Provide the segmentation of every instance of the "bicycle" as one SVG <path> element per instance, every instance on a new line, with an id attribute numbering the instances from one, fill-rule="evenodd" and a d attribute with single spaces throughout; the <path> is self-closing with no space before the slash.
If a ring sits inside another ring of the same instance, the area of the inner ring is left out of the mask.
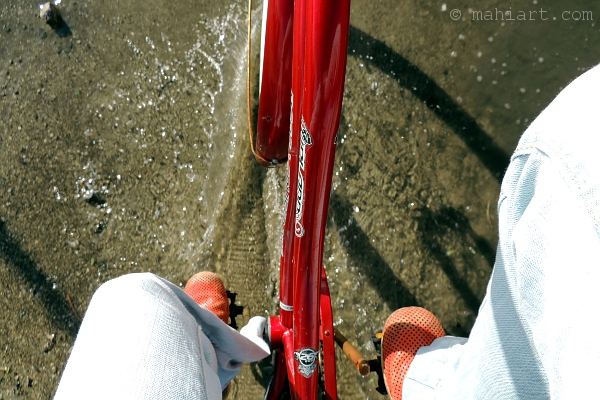
<path id="1" fill-rule="evenodd" d="M 286 209 L 280 263 L 280 292 L 279 315 L 270 317 L 267 331 L 274 354 L 274 375 L 264 399 L 279 399 L 288 385 L 291 398 L 304 400 L 317 399 L 320 386 L 324 399 L 337 399 L 335 356 L 336 341 L 364 376 L 374 369 L 379 372 L 380 390 L 383 386 L 379 359 L 367 360 L 334 328 L 327 278 L 322 263 L 324 235 L 331 187 L 332 171 L 343 97 L 349 28 L 350 0 L 321 1 L 313 0 L 264 2 L 259 87 L 260 92 L 255 146 L 251 105 L 250 50 L 251 24 L 250 15 L 252 2 L 249 0 L 248 47 L 248 109 L 251 147 L 259 163 L 267 167 L 275 167 L 287 161 Z"/>

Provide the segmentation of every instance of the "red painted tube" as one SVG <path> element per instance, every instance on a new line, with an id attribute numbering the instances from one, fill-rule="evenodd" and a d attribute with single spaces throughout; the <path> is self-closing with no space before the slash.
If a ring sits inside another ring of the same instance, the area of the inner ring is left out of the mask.
<path id="1" fill-rule="evenodd" d="M 287 376 L 293 398 L 307 400 L 317 398 L 319 333 L 323 338 L 332 332 L 331 309 L 326 282 L 321 265 L 324 235 L 330 191 L 336 136 L 339 123 L 345 73 L 350 0 L 297 0 L 293 12 L 293 45 L 291 69 L 291 94 L 286 79 L 290 74 L 272 68 L 280 61 L 285 65 L 290 50 L 289 39 L 290 0 L 271 0 L 267 14 L 267 33 L 265 46 L 256 150 L 260 157 L 278 162 L 283 159 L 281 148 L 288 150 L 288 178 L 286 217 L 280 267 L 280 315 L 274 336 L 283 344 Z M 329 398 L 336 399 L 335 376 L 335 362 L 330 341 L 326 340 L 325 362 L 326 388 Z M 319 331 L 319 318 L 327 320 Z M 291 110 L 291 114 L 285 119 L 285 110 Z M 286 119 L 292 128 L 285 128 Z"/>
<path id="2" fill-rule="evenodd" d="M 323 1 L 319 0 L 307 0 L 304 36 L 300 37 L 294 36 L 294 46 L 304 44 L 303 81 L 301 115 L 293 114 L 294 125 L 298 118 L 299 126 L 293 125 L 292 134 L 300 137 L 292 137 L 292 143 L 299 140 L 294 250 L 294 309 L 293 313 L 294 353 L 296 364 L 295 387 L 301 399 L 315 399 L 317 393 L 318 369 L 317 354 L 319 347 L 319 294 L 324 236 L 330 192 L 336 137 L 339 124 L 345 75 L 349 20 L 350 0 Z M 295 57 L 292 69 L 297 68 Z"/>
<path id="3" fill-rule="evenodd" d="M 294 4 L 293 0 L 272 0 L 264 3 L 268 6 L 265 16 L 266 20 L 264 36 L 264 43 L 260 89 L 257 128 L 257 134 L 255 150 L 260 157 L 271 162 L 271 167 L 287 159 L 289 135 L 290 113 L 290 100 L 292 76 L 292 48 Z"/>
<path id="4" fill-rule="evenodd" d="M 324 396 L 325 400 L 337 400 L 336 372 L 335 355 L 335 334 L 334 330 L 330 294 L 327 278 L 324 268 L 321 268 L 320 318 L 321 322 L 320 333 L 320 337 L 322 342 L 323 364 L 324 388 Z"/>
<path id="5" fill-rule="evenodd" d="M 281 320 L 280 316 L 269 316 L 269 332 L 270 349 L 279 349 L 283 347 L 282 339 L 284 332 L 285 334 L 286 328 L 281 324 Z"/>
<path id="6" fill-rule="evenodd" d="M 268 386 L 264 400 L 280 400 L 286 384 L 287 383 L 286 364 L 285 356 L 283 350 L 278 350 L 275 352 L 274 373 L 271 381 Z"/>
<path id="7" fill-rule="evenodd" d="M 300 126 L 300 119 L 303 89 L 303 77 L 305 21 L 305 1 L 297 1 L 294 10 L 294 31 L 292 79 L 291 107 L 288 156 L 288 182 L 286 190 L 286 216 L 283 231 L 283 239 L 280 266 L 280 307 L 281 323 L 286 327 L 291 328 L 293 324 L 292 314 L 294 302 L 294 262 L 293 258 L 294 250 L 294 238 L 297 191 L 298 165 Z"/>
<path id="8" fill-rule="evenodd" d="M 295 377 L 293 343 L 293 337 L 292 332 L 289 330 L 284 333 L 282 340 L 284 348 L 284 351 L 287 369 L 287 378 L 290 384 L 291 394 L 292 399 L 299 399 L 303 400 L 302 398 L 298 397 L 298 393 L 295 389 Z"/>

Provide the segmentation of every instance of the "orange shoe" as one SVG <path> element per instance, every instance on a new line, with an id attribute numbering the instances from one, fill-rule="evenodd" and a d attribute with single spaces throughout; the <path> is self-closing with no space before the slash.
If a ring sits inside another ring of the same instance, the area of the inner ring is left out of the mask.
<path id="1" fill-rule="evenodd" d="M 392 400 L 401 400 L 404 380 L 411 364 L 419 348 L 430 345 L 435 339 L 445 335 L 442 325 L 432 313 L 420 307 L 405 307 L 397 310 L 389 317 L 384 326 L 381 347 L 383 373 L 385 385 Z"/>
<path id="2" fill-rule="evenodd" d="M 206 271 L 202 271 L 192 276 L 188 281 L 184 289 L 187 294 L 195 300 L 197 304 L 209 310 L 227 324 L 229 323 L 229 300 L 223 283 L 216 273 Z"/>

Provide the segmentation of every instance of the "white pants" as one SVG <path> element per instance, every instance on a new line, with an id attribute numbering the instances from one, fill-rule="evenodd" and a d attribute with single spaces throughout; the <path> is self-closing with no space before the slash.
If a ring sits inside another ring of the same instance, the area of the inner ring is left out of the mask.
<path id="1" fill-rule="evenodd" d="M 239 371 L 243 362 L 257 361 L 270 354 L 268 347 L 255 332 L 246 332 L 249 339 L 231 328 L 209 311 L 199 306 L 178 287 L 154 275 L 148 273 L 126 275 L 103 284 L 95 293 L 90 303 L 56 393 L 55 399 L 221 399 L 221 392 Z"/>
<path id="2" fill-rule="evenodd" d="M 598 316 L 600 302 L 600 67 L 595 67 L 570 84 L 529 127 L 522 137 L 503 180 L 498 207 L 499 241 L 495 267 L 469 339 L 446 337 L 438 339 L 430 346 L 420 349 L 408 372 L 403 391 L 403 399 L 553 399 L 600 398 L 597 382 L 600 371 L 600 343 L 597 339 Z"/>

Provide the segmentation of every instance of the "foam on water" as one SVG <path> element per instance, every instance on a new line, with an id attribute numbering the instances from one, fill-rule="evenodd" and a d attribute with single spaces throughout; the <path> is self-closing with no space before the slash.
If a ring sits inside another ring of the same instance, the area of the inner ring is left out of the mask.
<path id="1" fill-rule="evenodd" d="M 179 162 L 177 151 L 172 157 L 181 171 L 185 169 L 187 182 L 198 188 L 196 199 L 204 211 L 195 216 L 201 220 L 206 229 L 198 245 L 189 245 L 184 256 L 188 259 L 197 259 L 210 245 L 225 193 L 225 189 L 234 161 L 238 153 L 240 139 L 247 129 L 245 113 L 245 68 L 246 64 L 245 11 L 238 3 L 228 5 L 221 16 L 214 18 L 200 16 L 200 20 L 193 29 L 197 39 L 186 49 L 182 50 L 162 32 L 160 43 L 147 36 L 142 43 L 139 38 L 124 38 L 134 53 L 144 59 L 144 63 L 134 74 L 138 90 L 137 99 L 130 99 L 125 91 L 117 92 L 117 96 L 128 102 L 136 101 L 138 110 L 150 109 L 152 113 L 159 110 L 168 102 L 184 101 L 181 97 L 165 95 L 154 96 L 146 89 L 150 85 L 163 89 L 173 85 L 178 88 L 177 92 L 186 93 L 191 96 L 196 107 L 194 111 L 199 131 L 194 133 L 198 138 L 193 146 L 197 153 L 194 162 Z M 163 127 L 157 136 L 164 137 L 178 134 L 170 127 Z M 139 123 L 135 129 L 140 136 L 151 135 Z M 198 176 L 197 170 L 204 171 L 204 176 Z M 139 146 L 149 146 L 143 140 Z"/>
<path id="2" fill-rule="evenodd" d="M 238 4 L 232 4 L 222 17 L 205 22 L 203 27 L 198 29 L 198 42 L 185 54 L 191 67 L 200 64 L 205 60 L 204 69 L 211 69 L 217 79 L 217 88 L 207 88 L 206 92 L 210 100 L 211 117 L 205 131 L 212 147 L 208 159 L 209 164 L 201 193 L 199 198 L 208 212 L 204 216 L 207 227 L 199 249 L 200 254 L 210 244 L 216 221 L 220 212 L 225 188 L 234 160 L 240 153 L 239 140 L 247 130 L 245 100 L 246 87 L 245 82 L 246 58 L 244 12 Z"/>

